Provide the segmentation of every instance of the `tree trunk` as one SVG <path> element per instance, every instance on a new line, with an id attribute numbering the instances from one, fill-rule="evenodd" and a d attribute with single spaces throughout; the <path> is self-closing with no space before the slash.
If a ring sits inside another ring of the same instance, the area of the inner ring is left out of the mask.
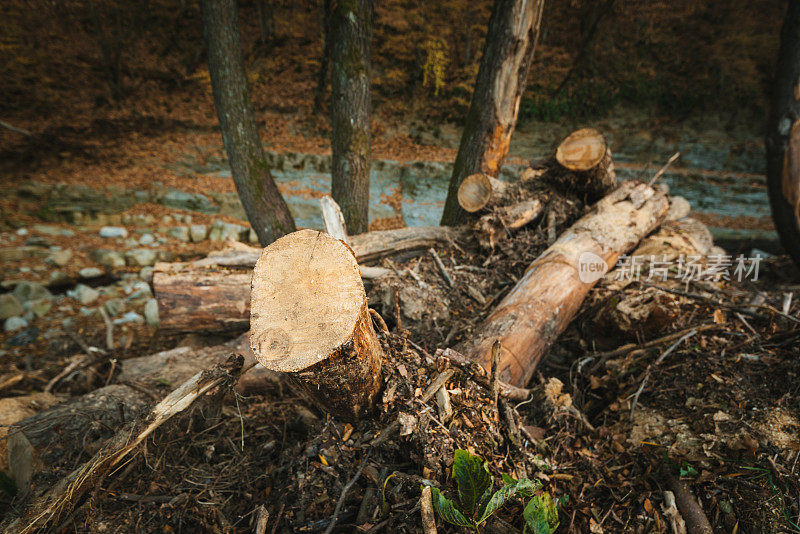
<path id="1" fill-rule="evenodd" d="M 332 73 L 331 89 L 332 133 L 332 196 L 342 208 L 348 230 L 352 234 L 367 232 L 369 220 L 368 216 L 370 165 L 370 48 L 372 11 L 371 0 L 337 0 L 331 15 L 331 51 Z"/>
<path id="2" fill-rule="evenodd" d="M 201 0 L 201 6 L 211 82 L 224 143 L 230 163 L 233 178 L 247 216 L 263 247 L 295 229 L 294 221 L 285 202 L 271 176 L 258 134 L 245 71 L 238 25 L 238 14 L 235 0 Z"/>
<path id="3" fill-rule="evenodd" d="M 593 202 L 601 198 L 616 186 L 616 177 L 611 152 L 606 139 L 600 132 L 592 128 L 583 128 L 573 132 L 562 141 L 556 151 L 556 159 L 561 166 L 575 174 L 573 181 L 575 186 L 584 191 L 588 200 Z"/>
<path id="4" fill-rule="evenodd" d="M 463 179 L 469 175 L 481 172 L 494 177 L 498 175 L 509 149 L 510 139 L 516 123 L 521 98 L 524 90 L 538 35 L 544 0 L 496 0 L 489 24 L 484 51 L 470 107 L 451 179 L 442 219 L 442 225 L 454 225 L 463 221 L 465 214 L 457 200 L 457 193 Z"/>
<path id="5" fill-rule="evenodd" d="M 767 154 L 767 182 L 772 213 L 776 228 L 784 247 L 799 266 L 800 263 L 800 0 L 790 0 L 783 26 L 766 142 Z"/>
<path id="6" fill-rule="evenodd" d="M 237 249 L 224 251 L 190 263 L 158 263 L 155 267 L 153 281 L 155 297 L 158 302 L 160 318 L 160 330 L 164 333 L 245 331 L 248 327 L 250 318 L 250 281 L 252 269 L 261 253 L 261 249 L 243 246 Z M 460 230 L 442 227 L 418 227 L 372 232 L 349 237 L 349 243 L 360 263 L 373 262 L 389 255 L 427 249 L 458 238 L 461 234 Z"/>
<path id="7" fill-rule="evenodd" d="M 251 346 L 256 357 L 265 368 L 289 373 L 321 406 L 334 415 L 349 420 L 355 420 L 373 407 L 373 400 L 381 385 L 381 364 L 383 353 L 373 328 L 366 297 L 355 255 L 347 245 L 325 233 L 312 230 L 301 230 L 282 238 L 265 248 L 253 271 L 251 298 Z"/>
<path id="8" fill-rule="evenodd" d="M 324 0 L 323 11 L 323 24 L 324 40 L 323 49 L 320 61 L 320 68 L 318 72 L 317 84 L 314 97 L 314 113 L 318 113 L 321 111 L 326 89 L 331 51 L 331 31 L 330 27 L 331 21 L 331 0 Z"/>
<path id="9" fill-rule="evenodd" d="M 628 182 L 603 199 L 532 263 L 525 274 L 478 329 L 471 339 L 458 349 L 488 370 L 491 365 L 492 344 L 497 340 L 502 344 L 499 367 L 501 380 L 520 387 L 526 385 L 543 355 L 552 343 L 569 324 L 598 278 L 597 271 L 584 268 L 590 265 L 603 266 L 602 274 L 615 264 L 619 256 L 633 249 L 641 239 L 659 226 L 669 207 L 664 192 L 654 192 L 647 185 Z"/>

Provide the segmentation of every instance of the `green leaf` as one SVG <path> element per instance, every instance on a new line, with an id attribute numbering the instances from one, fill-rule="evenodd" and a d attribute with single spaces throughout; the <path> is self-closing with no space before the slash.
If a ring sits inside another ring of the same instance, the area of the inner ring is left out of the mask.
<path id="1" fill-rule="evenodd" d="M 440 491 L 435 487 L 431 487 L 431 494 L 434 508 L 440 517 L 445 521 L 454 525 L 469 528 L 476 529 L 476 525 L 468 519 L 458 510 L 453 502 L 442 495 Z"/>
<path id="2" fill-rule="evenodd" d="M 458 449 L 454 452 L 453 476 L 457 484 L 459 502 L 461 511 L 468 517 L 474 518 L 479 506 L 488 499 L 492 488 L 492 477 L 488 469 L 488 464 L 479 457 L 471 454 L 467 451 Z"/>
<path id="3" fill-rule="evenodd" d="M 534 495 L 524 510 L 523 514 L 525 521 L 525 531 L 534 534 L 552 534 L 558 527 L 559 523 L 557 506 L 551 495 L 547 492 L 543 492 L 537 495 Z"/>
<path id="4" fill-rule="evenodd" d="M 541 487 L 540 481 L 533 481 L 526 479 L 522 479 L 518 482 L 504 473 L 503 478 L 506 483 L 503 487 L 496 492 L 481 510 L 480 517 L 476 522 L 480 525 L 494 513 L 510 499 L 515 496 L 526 497 L 531 495 Z"/>

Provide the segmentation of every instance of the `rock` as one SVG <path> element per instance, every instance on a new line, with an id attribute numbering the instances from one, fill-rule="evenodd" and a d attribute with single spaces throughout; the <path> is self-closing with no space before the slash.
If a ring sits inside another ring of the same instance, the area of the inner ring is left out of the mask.
<path id="1" fill-rule="evenodd" d="M 143 267 L 139 273 L 140 279 L 148 283 L 148 284 L 152 282 L 153 276 L 153 267 Z"/>
<path id="2" fill-rule="evenodd" d="M 139 240 L 139 244 L 143 246 L 146 246 L 151 245 L 155 243 L 155 238 L 152 233 L 147 233 L 143 235 L 142 235 L 140 239 Z"/>
<path id="3" fill-rule="evenodd" d="M 208 232 L 206 225 L 196 224 L 189 227 L 189 231 L 190 237 L 192 242 L 199 242 L 205 240 L 207 236 Z"/>
<path id="4" fill-rule="evenodd" d="M 67 292 L 67 295 L 73 298 L 82 304 L 86 305 L 95 301 L 100 295 L 99 291 L 83 284 L 78 284 L 74 289 Z"/>
<path id="5" fill-rule="evenodd" d="M 109 267 L 124 267 L 126 263 L 121 253 L 114 251 L 103 249 L 95 249 L 90 255 L 94 261 L 101 265 Z"/>
<path id="6" fill-rule="evenodd" d="M 128 323 L 144 324 L 145 320 L 140 314 L 133 312 L 127 312 L 121 317 L 113 321 L 113 325 L 118 325 Z"/>
<path id="7" fill-rule="evenodd" d="M 52 299 L 52 295 L 45 286 L 37 282 L 24 281 L 17 284 L 14 289 L 13 294 L 19 302 L 24 304 L 25 302 L 42 299 Z"/>
<path id="8" fill-rule="evenodd" d="M 28 235 L 29 232 L 27 228 L 19 228 L 16 232 L 16 234 L 20 236 L 24 236 Z"/>
<path id="9" fill-rule="evenodd" d="M 134 300 L 144 298 L 148 298 L 152 296 L 152 292 L 148 283 L 141 281 L 137 281 L 132 284 L 131 288 L 131 292 L 127 300 Z"/>
<path id="10" fill-rule="evenodd" d="M 125 257 L 128 265 L 141 267 L 152 266 L 155 262 L 157 258 L 157 252 L 152 249 L 140 248 L 138 249 L 131 250 L 125 253 Z"/>
<path id="11" fill-rule="evenodd" d="M 104 238 L 126 238 L 128 235 L 127 229 L 120 227 L 106 226 L 100 229 L 100 236 Z"/>
<path id="12" fill-rule="evenodd" d="M 79 270 L 78 274 L 80 278 L 85 279 L 91 279 L 99 277 L 104 274 L 102 270 L 98 268 L 94 267 L 86 267 L 88 268 L 83 268 Z"/>
<path id="13" fill-rule="evenodd" d="M 116 317 L 120 315 L 125 308 L 125 304 L 124 300 L 120 299 L 110 299 L 104 303 L 104 307 L 110 317 Z"/>
<path id="14" fill-rule="evenodd" d="M 24 346 L 29 344 L 35 341 L 39 337 L 40 331 L 37 327 L 32 327 L 26 329 L 19 333 L 15 335 L 6 341 L 6 345 L 11 346 Z"/>
<path id="15" fill-rule="evenodd" d="M 72 280 L 67 274 L 62 271 L 54 271 L 50 273 L 48 282 L 48 286 L 53 287 L 68 285 L 72 284 Z"/>
<path id="16" fill-rule="evenodd" d="M 259 240 L 257 235 L 255 231 L 251 228 L 249 231 L 248 236 L 248 241 L 252 244 L 258 244 Z"/>
<path id="17" fill-rule="evenodd" d="M 72 257 L 73 253 L 70 249 L 61 249 L 53 252 L 47 259 L 48 263 L 50 263 L 59 267 L 63 267 L 69 262 Z"/>
<path id="18" fill-rule="evenodd" d="M 40 318 L 47 314 L 52 307 L 52 301 L 45 299 L 38 300 L 26 302 L 23 306 L 25 310 L 33 314 L 35 317 Z"/>
<path id="19" fill-rule="evenodd" d="M 0 297 L 0 320 L 4 320 L 13 317 L 24 314 L 24 310 L 22 306 L 15 296 L 11 294 L 2 294 Z"/>
<path id="20" fill-rule="evenodd" d="M 158 326 L 159 322 L 159 314 L 157 302 L 156 300 L 151 298 L 146 301 L 144 308 L 144 316 L 145 320 L 149 325 L 154 326 Z"/>
<path id="21" fill-rule="evenodd" d="M 44 225 L 34 225 L 32 228 L 35 232 L 46 235 L 54 237 L 61 236 L 67 237 L 71 237 L 75 235 L 75 232 L 71 230 L 62 228 L 56 226 Z"/>
<path id="22" fill-rule="evenodd" d="M 165 194 L 161 199 L 161 204 L 170 207 L 206 213 L 216 213 L 219 209 L 209 198 L 202 194 L 198 193 L 189 193 L 181 191 L 173 190 Z"/>
<path id="23" fill-rule="evenodd" d="M 4 330 L 7 332 L 11 332 L 19 330 L 28 326 L 28 321 L 27 321 L 21 317 L 15 317 L 11 317 L 5 320 L 4 325 Z"/>
<path id="24" fill-rule="evenodd" d="M 183 226 L 178 227 L 174 227 L 169 229 L 168 235 L 182 242 L 190 242 L 190 235 L 189 228 Z"/>
<path id="25" fill-rule="evenodd" d="M 0 261 L 19 261 L 30 257 L 41 258 L 48 256 L 48 251 L 42 249 L 38 247 L 28 246 L 24 246 L 22 247 L 12 247 L 0 249 Z"/>
<path id="26" fill-rule="evenodd" d="M 48 247 L 52 245 L 52 242 L 48 239 L 44 237 L 38 236 L 32 236 L 26 240 L 25 244 L 28 246 L 43 247 Z"/>
<path id="27" fill-rule="evenodd" d="M 240 225 L 230 223 L 226 223 L 222 221 L 215 221 L 210 230 L 208 236 L 209 240 L 217 242 L 232 239 L 238 241 L 243 239 L 247 239 L 249 229 Z"/>

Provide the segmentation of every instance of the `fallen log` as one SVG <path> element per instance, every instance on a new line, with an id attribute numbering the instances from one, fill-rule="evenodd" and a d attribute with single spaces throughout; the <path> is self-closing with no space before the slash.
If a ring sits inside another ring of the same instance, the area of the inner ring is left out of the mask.
<path id="1" fill-rule="evenodd" d="M 481 217 L 475 227 L 479 242 L 484 248 L 493 248 L 507 231 L 518 229 L 537 219 L 544 209 L 544 202 L 538 198 L 535 198 L 499 208 Z"/>
<path id="2" fill-rule="evenodd" d="M 310 230 L 302 230 L 280 238 L 265 248 L 253 271 L 251 298 L 251 346 L 256 357 L 266 368 L 287 373 L 319 404 L 334 415 L 349 420 L 356 420 L 373 406 L 373 400 L 381 385 L 381 364 L 383 353 L 375 333 L 355 255 L 347 245 L 326 233 Z"/>
<path id="3" fill-rule="evenodd" d="M 222 386 L 234 384 L 242 368 L 243 360 L 242 356 L 232 356 L 226 362 L 206 371 L 202 370 L 185 381 L 145 414 L 130 421 L 99 449 L 91 459 L 61 479 L 46 492 L 32 501 L 23 517 L 10 521 L 3 531 L 7 533 L 22 534 L 39 531 L 48 527 L 53 528 L 78 505 L 86 493 L 96 486 L 105 476 L 152 433 L 172 417 L 188 408 L 198 399 Z"/>
<path id="4" fill-rule="evenodd" d="M 186 263 L 157 263 L 154 269 L 153 286 L 159 310 L 160 330 L 166 333 L 197 332 L 229 332 L 244 331 L 248 329 L 250 316 L 250 284 L 252 269 L 261 254 L 261 249 L 240 245 L 235 248 L 212 254 L 203 259 Z M 369 263 L 394 254 L 426 249 L 458 238 L 463 233 L 459 229 L 440 227 L 416 227 L 372 232 L 349 237 L 349 242 L 359 263 Z M 374 268 L 365 270 L 364 274 L 366 278 L 379 276 L 386 271 L 374 272 Z"/>
<path id="5" fill-rule="evenodd" d="M 663 190 L 654 191 L 648 185 L 626 182 L 596 204 L 592 210 L 578 221 L 529 266 L 525 274 L 478 329 L 473 338 L 464 342 L 458 349 L 488 370 L 491 364 L 491 346 L 497 339 L 501 341 L 500 379 L 522 388 L 528 382 L 545 351 L 570 322 L 593 285 L 616 263 L 619 256 L 633 249 L 640 240 L 660 225 L 668 208 L 668 201 Z"/>
<path id="6" fill-rule="evenodd" d="M 34 475 L 45 465 L 73 465 L 84 453 L 93 454 L 98 445 L 113 434 L 114 430 L 135 417 L 146 407 L 159 398 L 161 389 L 181 383 L 203 369 L 211 368 L 225 361 L 232 354 L 242 354 L 247 371 L 236 386 L 238 393 L 245 394 L 274 385 L 279 379 L 278 375 L 257 364 L 254 368 L 255 359 L 249 346 L 249 334 L 245 334 L 236 339 L 221 345 L 199 348 L 181 347 L 145 356 L 123 360 L 118 364 L 122 369 L 115 383 L 58 404 L 50 402 L 46 409 L 32 415 L 28 413 L 12 422 L 6 440 L 0 440 L 0 457 L 7 455 L 10 473 L 18 488 L 23 491 L 30 487 Z"/>
<path id="7" fill-rule="evenodd" d="M 616 185 L 616 178 L 610 149 L 604 136 L 598 131 L 592 128 L 584 128 L 573 132 L 561 142 L 556 152 L 556 159 L 562 166 L 575 174 L 580 187 L 585 189 L 590 196 L 605 194 Z"/>
<path id="8" fill-rule="evenodd" d="M 495 202 L 505 194 L 508 189 L 509 184 L 483 173 L 476 173 L 465 178 L 458 189 L 457 198 L 460 206 L 466 211 L 470 213 L 475 213 Z"/>

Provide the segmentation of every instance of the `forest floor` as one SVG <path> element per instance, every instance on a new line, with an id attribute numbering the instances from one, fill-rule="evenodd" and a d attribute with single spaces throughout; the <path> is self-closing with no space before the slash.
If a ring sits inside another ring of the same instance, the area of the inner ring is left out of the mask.
<path id="1" fill-rule="evenodd" d="M 800 519 L 800 436 L 799 271 L 783 256 L 765 259 L 757 282 L 704 282 L 676 286 L 691 296 L 660 294 L 662 314 L 628 324 L 615 311 L 621 300 L 653 294 L 645 284 L 605 281 L 594 289 L 575 320 L 545 357 L 531 387 L 545 395 L 511 405 L 525 433 L 516 444 L 479 379 L 435 352 L 464 340 L 546 246 L 545 229 L 538 225 L 521 232 L 492 255 L 470 240 L 439 250 L 457 285 L 448 289 L 427 254 L 397 259 L 393 265 L 407 282 L 419 278 L 436 294 L 421 316 L 397 320 L 372 289 L 371 300 L 392 328 L 381 336 L 390 362 L 385 368 L 385 387 L 377 415 L 354 426 L 331 420 L 282 382 L 245 397 L 229 393 L 205 401 L 158 430 L 118 471 L 113 472 L 59 528 L 83 532 L 251 531 L 263 505 L 271 532 L 318 532 L 327 529 L 345 484 L 364 466 L 337 516 L 341 531 L 420 531 L 418 500 L 422 478 L 452 493 L 450 471 L 454 449 L 467 449 L 488 461 L 492 473 L 537 479 L 560 504 L 561 532 L 669 532 L 669 520 L 662 507 L 671 474 L 688 482 L 717 532 L 785 532 L 798 530 Z M 224 237 L 248 241 L 239 219 L 147 202 L 79 222 L 41 220 L 41 193 L 25 188 L 29 183 L 93 183 L 145 188 L 155 180 L 185 192 L 232 191 L 231 181 L 165 171 L 186 145 L 221 146 L 218 133 L 175 125 L 113 122 L 13 148 L 14 160 L 2 201 L 3 294 L 18 297 L 25 324 L 0 334 L 1 424 L 8 425 L 47 406 L 113 383 L 124 360 L 179 346 L 200 347 L 226 341 L 218 336 L 167 337 L 158 331 L 150 284 L 153 261 L 197 258 L 225 246 Z M 378 136 L 374 155 L 394 159 L 448 160 L 455 156 L 452 146 L 421 145 L 407 134 Z M 286 121 L 267 119 L 269 147 L 317 154 L 326 150 L 324 138 L 286 130 Z M 456 371 L 447 385 L 456 415 L 443 422 L 433 402 L 419 399 L 437 375 L 451 368 Z M 522 501 L 512 501 L 487 528 L 498 532 L 522 529 Z M 46 465 L 47 480 L 53 481 L 89 458 L 98 445 L 91 442 L 67 465 Z M 103 356 L 63 374 L 91 346 L 105 351 Z M 22 501 L 0 491 L 2 514 L 19 513 Z M 697 330 L 657 365 L 652 364 L 683 334 Z M 377 442 L 375 438 L 399 419 L 408 424 Z M 157 399 L 177 384 L 152 384 L 149 389 Z M 469 286 L 492 298 L 483 306 L 470 296 Z M 125 228 L 125 235 L 100 236 L 103 227 Z M 186 237 L 184 229 L 203 226 L 202 238 Z M 760 292 L 766 298 L 755 313 L 748 307 Z M 787 294 L 795 294 L 785 316 L 773 311 L 782 309 Z M 223 158 L 220 148 L 207 157 Z"/>

